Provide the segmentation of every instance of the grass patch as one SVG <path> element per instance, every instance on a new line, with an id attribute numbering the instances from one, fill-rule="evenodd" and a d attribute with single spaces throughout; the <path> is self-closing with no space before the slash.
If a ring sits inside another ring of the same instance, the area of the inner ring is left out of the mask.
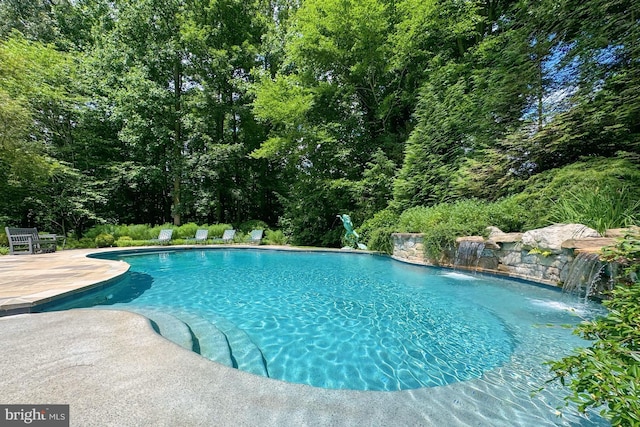
<path id="1" fill-rule="evenodd" d="M 607 229 L 628 227 L 638 223 L 640 219 L 640 201 L 628 185 L 616 185 L 607 184 L 593 188 L 586 186 L 581 186 L 569 191 L 553 203 L 550 216 L 552 221 L 560 223 L 580 223 L 588 226 L 603 234 Z"/>

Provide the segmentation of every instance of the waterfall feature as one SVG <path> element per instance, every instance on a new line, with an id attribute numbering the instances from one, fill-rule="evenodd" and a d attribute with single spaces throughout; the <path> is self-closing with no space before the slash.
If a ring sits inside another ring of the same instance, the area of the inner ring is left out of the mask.
<path id="1" fill-rule="evenodd" d="M 454 264 L 455 266 L 470 267 L 477 269 L 480 259 L 485 248 L 485 243 L 483 242 L 467 240 L 462 240 L 459 244 L 456 252 Z"/>
<path id="2" fill-rule="evenodd" d="M 601 261 L 598 254 L 594 253 L 586 253 L 580 252 L 575 258 L 571 264 L 566 281 L 563 286 L 563 291 L 580 295 L 584 295 L 585 299 L 594 294 L 605 270 L 606 264 Z"/>

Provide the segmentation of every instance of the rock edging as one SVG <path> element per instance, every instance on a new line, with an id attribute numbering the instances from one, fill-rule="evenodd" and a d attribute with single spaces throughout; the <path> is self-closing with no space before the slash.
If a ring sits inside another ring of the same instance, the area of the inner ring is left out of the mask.
<path id="1" fill-rule="evenodd" d="M 495 227 L 488 227 L 488 237 L 478 236 L 463 236 L 456 239 L 456 247 L 463 245 L 476 245 L 479 256 L 474 259 L 475 265 L 456 265 L 455 255 L 443 254 L 442 260 L 428 260 L 424 254 L 424 239 L 421 233 L 392 233 L 393 247 L 393 258 L 398 260 L 416 264 L 452 267 L 492 273 L 558 286 L 565 282 L 568 276 L 571 264 L 579 252 L 598 252 L 601 248 L 615 243 L 615 237 L 603 237 L 595 230 L 580 224 L 556 224 L 551 226 L 520 233 L 505 233 Z M 606 235 L 623 235 L 624 230 L 616 230 Z"/>

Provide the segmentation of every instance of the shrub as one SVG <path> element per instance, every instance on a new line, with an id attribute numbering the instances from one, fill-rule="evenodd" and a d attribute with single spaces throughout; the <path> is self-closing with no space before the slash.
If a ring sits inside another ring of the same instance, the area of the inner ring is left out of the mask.
<path id="1" fill-rule="evenodd" d="M 637 274 L 640 269 L 640 238 L 636 236 L 628 236 L 614 247 L 604 251 L 604 261 L 615 261 L 624 265 L 624 273 L 612 292 L 611 299 L 603 302 L 608 311 L 607 315 L 578 325 L 573 332 L 588 340 L 594 340 L 590 347 L 577 349 L 573 354 L 558 361 L 549 362 L 550 368 L 554 375 L 552 382 L 556 380 L 569 387 L 572 393 L 565 400 L 576 403 L 579 411 L 584 413 L 588 409 L 600 409 L 600 415 L 610 420 L 613 426 L 640 426 L 640 401 L 637 396 L 640 379 L 640 302 L 640 283 Z"/>
<path id="2" fill-rule="evenodd" d="M 115 239 L 119 239 L 120 237 L 127 236 L 134 240 L 143 240 L 152 238 L 152 229 L 148 224 L 126 225 L 100 224 L 102 225 L 96 225 L 85 232 L 83 237 L 94 239 L 99 235 L 104 233 L 113 235 Z"/>
<path id="3" fill-rule="evenodd" d="M 528 218 L 530 214 L 526 206 L 519 197 L 511 196 L 486 205 L 488 220 L 487 218 L 488 225 L 496 226 L 505 232 L 517 232 L 526 230 L 526 225 L 532 221 Z"/>
<path id="4" fill-rule="evenodd" d="M 282 230 L 265 230 L 265 236 L 264 243 L 272 245 L 286 245 L 288 240 Z"/>
<path id="5" fill-rule="evenodd" d="M 393 254 L 393 242 L 391 236 L 395 229 L 388 227 L 383 227 L 381 228 L 377 228 L 370 232 L 370 236 L 367 242 L 367 246 L 369 250 L 376 251 L 388 254 Z"/>
<path id="6" fill-rule="evenodd" d="M 148 245 L 148 240 L 133 240 L 127 236 L 124 236 L 119 239 L 115 243 L 117 247 L 132 247 Z"/>
<path id="7" fill-rule="evenodd" d="M 358 229 L 361 239 L 367 241 L 374 230 L 381 228 L 395 228 L 399 219 L 399 215 L 393 209 L 387 208 L 376 213 L 373 217 L 366 220 Z"/>
<path id="8" fill-rule="evenodd" d="M 134 246 L 134 240 L 129 236 L 120 236 L 114 244 L 118 247 L 127 247 Z"/>
<path id="9" fill-rule="evenodd" d="M 217 238 L 221 237 L 224 231 L 233 228 L 230 224 L 199 225 L 195 223 L 188 223 L 177 227 L 170 224 L 165 224 L 152 227 L 147 224 L 118 225 L 106 224 L 99 225 L 87 230 L 85 237 L 94 242 L 97 237 L 101 234 L 109 234 L 113 236 L 118 246 L 126 247 L 133 246 L 141 246 L 147 244 L 150 239 L 157 238 L 161 229 L 170 228 L 174 230 L 172 237 L 172 243 L 176 245 L 184 243 L 185 239 L 194 237 L 197 229 L 208 229 L 209 233 L 209 238 Z M 69 239 L 67 245 L 69 248 L 76 247 L 93 247 L 93 244 L 88 246 L 84 246 L 84 243 L 77 242 L 69 244 Z M 260 225 L 265 223 L 257 223 Z"/>
<path id="10" fill-rule="evenodd" d="M 594 158 L 574 163 L 564 167 L 543 172 L 524 182 L 522 192 L 512 197 L 520 202 L 526 210 L 526 223 L 523 228 L 524 230 L 546 226 L 554 222 L 591 222 L 593 228 L 607 226 L 591 220 L 604 213 L 605 217 L 617 217 L 606 205 L 606 198 L 615 196 L 617 200 L 611 201 L 619 207 L 629 206 L 625 199 L 629 202 L 640 200 L 640 167 L 631 160 L 622 156 L 614 158 Z M 579 218 L 566 215 L 572 212 L 579 212 L 585 208 L 591 211 L 588 216 L 583 215 Z M 625 224 L 624 218 L 609 223 Z M 636 205 L 635 212 L 636 219 L 640 213 Z"/>
<path id="11" fill-rule="evenodd" d="M 235 234 L 233 239 L 233 243 L 246 243 L 246 242 L 248 239 L 248 234 L 244 233 L 243 232 L 238 230 Z"/>
<path id="12" fill-rule="evenodd" d="M 365 221 L 357 231 L 359 232 L 361 241 L 366 243 L 369 250 L 377 251 L 389 254 L 393 253 L 393 244 L 391 238 L 391 234 L 396 231 L 399 215 L 390 207 L 378 212 L 371 218 Z"/>
<path id="13" fill-rule="evenodd" d="M 172 237 L 174 239 L 179 239 L 192 238 L 195 236 L 196 232 L 200 227 L 196 223 L 190 222 L 191 223 L 184 224 L 174 229 L 174 233 Z"/>
<path id="14" fill-rule="evenodd" d="M 425 253 L 427 257 L 436 262 L 440 260 L 442 255 L 450 251 L 454 248 L 456 237 L 468 235 L 486 235 L 486 229 L 490 224 L 508 232 L 519 222 L 512 218 L 519 210 L 511 200 L 494 203 L 490 203 L 471 199 L 458 201 L 451 203 L 443 203 L 430 207 L 417 207 L 409 209 L 402 213 L 398 221 L 397 231 L 423 233 Z M 501 211 L 503 207 L 511 209 L 511 213 Z"/>
<path id="15" fill-rule="evenodd" d="M 560 223 L 580 223 L 595 229 L 602 234 L 608 229 L 613 228 L 627 227 L 634 224 L 640 220 L 640 200 L 631 188 L 627 185 L 618 185 L 606 184 L 602 186 L 591 187 L 584 185 L 580 186 L 560 197 L 553 204 L 550 216 L 552 221 Z"/>
<path id="16" fill-rule="evenodd" d="M 119 226 L 116 232 L 115 236 L 118 237 L 128 236 L 133 240 L 146 240 L 152 238 L 150 225 L 146 224 L 133 224 L 129 225 L 125 225 Z"/>
<path id="17" fill-rule="evenodd" d="M 112 236 L 116 234 L 115 232 L 116 226 L 112 224 L 99 224 L 89 229 L 84 232 L 83 237 L 88 238 L 94 241 L 99 235 L 104 234 L 111 234 Z"/>
<path id="18" fill-rule="evenodd" d="M 244 233 L 248 233 L 255 229 L 261 229 L 265 230 L 268 229 L 268 224 L 263 221 L 259 220 L 250 220 L 240 224 L 238 227 L 238 230 Z"/>
<path id="19" fill-rule="evenodd" d="M 369 249 L 391 254 L 393 250 L 391 234 L 395 232 L 402 232 L 423 233 L 425 240 L 425 255 L 435 261 L 439 260 L 443 252 L 450 250 L 453 246 L 456 238 L 465 235 L 486 235 L 486 227 L 493 225 L 506 232 L 515 231 L 520 231 L 527 220 L 527 213 L 526 208 L 518 198 L 510 197 L 493 203 L 476 200 L 461 200 L 451 203 L 443 203 L 429 207 L 420 206 L 407 209 L 399 215 L 389 208 L 379 212 L 363 224 L 361 236 L 365 238 Z"/>
<path id="20" fill-rule="evenodd" d="M 610 263 L 614 263 L 618 266 L 616 280 L 629 285 L 634 283 L 640 281 L 640 277 L 637 276 L 640 274 L 640 235 L 629 232 L 623 239 L 619 239 L 616 245 L 602 249 L 602 260 Z"/>
<path id="21" fill-rule="evenodd" d="M 207 228 L 209 232 L 208 237 L 211 238 L 221 238 L 225 230 L 232 229 L 233 229 L 233 226 L 229 224 L 225 224 L 221 223 L 222 224 L 217 224 L 206 226 L 201 227 L 203 228 Z"/>
<path id="22" fill-rule="evenodd" d="M 113 235 L 105 233 L 100 233 L 95 239 L 95 243 L 97 248 L 105 247 L 109 247 L 113 245 L 115 240 Z"/>
<path id="23" fill-rule="evenodd" d="M 96 244 L 95 239 L 94 239 L 87 237 L 82 237 L 82 238 L 78 240 L 69 239 L 68 238 L 66 247 L 70 249 L 75 248 L 95 248 Z"/>
<path id="24" fill-rule="evenodd" d="M 432 227 L 444 219 L 443 214 L 445 212 L 437 207 L 442 205 L 438 205 L 431 207 L 427 207 L 421 206 L 408 209 L 401 214 L 398 220 L 398 231 L 405 232 L 413 232 L 420 233 Z"/>

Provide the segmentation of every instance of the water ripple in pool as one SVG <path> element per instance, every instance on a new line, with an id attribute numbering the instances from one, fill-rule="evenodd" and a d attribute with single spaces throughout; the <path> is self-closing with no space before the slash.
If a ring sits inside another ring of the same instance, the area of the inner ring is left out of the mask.
<path id="1" fill-rule="evenodd" d="M 557 292 L 520 283 L 443 273 L 439 270 L 407 266 L 383 257 L 334 253 L 312 253 L 234 250 L 201 250 L 123 257 L 131 266 L 131 274 L 141 273 L 153 277 L 153 285 L 127 304 L 132 307 L 169 307 L 194 313 L 203 318 L 223 317 L 245 332 L 261 351 L 271 377 L 325 388 L 386 391 L 438 386 L 479 378 L 485 373 L 512 361 L 514 350 L 531 332 L 545 307 L 540 301 L 551 301 L 559 296 Z M 570 313 L 554 310 L 554 322 L 575 323 Z M 543 335 L 547 329 L 538 328 Z"/>

